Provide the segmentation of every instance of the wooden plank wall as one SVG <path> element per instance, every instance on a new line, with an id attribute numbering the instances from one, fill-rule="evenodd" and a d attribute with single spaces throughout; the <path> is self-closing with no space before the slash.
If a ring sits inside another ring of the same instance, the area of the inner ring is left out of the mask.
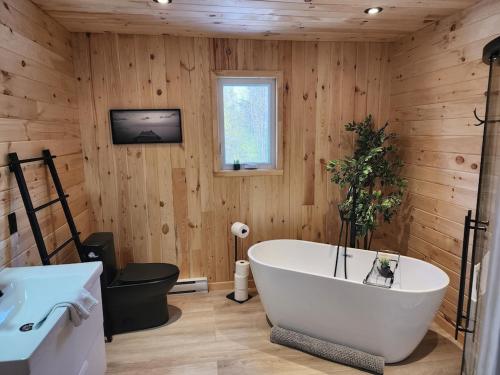
<path id="1" fill-rule="evenodd" d="M 445 270 L 450 277 L 451 282 L 437 320 L 451 331 L 455 320 L 460 267 L 464 217 L 468 209 L 475 209 L 482 139 L 482 127 L 474 127 L 473 109 L 477 108 L 481 118 L 485 111 L 485 94 L 487 87 L 488 67 L 481 61 L 483 45 L 500 34 L 500 2 L 487 0 L 402 39 L 393 45 L 391 53 L 392 74 L 391 81 L 391 118 L 396 130 L 401 133 L 402 156 L 407 165 L 403 172 L 409 182 L 408 197 L 398 221 L 402 226 L 393 226 L 386 234 L 387 238 L 395 242 L 394 238 L 401 242 L 401 247 L 408 255 L 427 260 Z"/>
<path id="2" fill-rule="evenodd" d="M 388 119 L 390 78 L 387 44 L 374 43 L 261 41 L 161 36 L 143 36 L 108 34 L 76 34 L 73 39 L 80 108 L 80 117 L 87 186 L 90 192 L 91 210 L 97 229 L 115 232 L 120 261 L 164 261 L 179 264 L 182 277 L 207 276 L 210 282 L 224 282 L 232 279 L 233 244 L 229 229 L 231 223 L 237 220 L 249 223 L 251 235 L 241 243 L 242 255 L 251 244 L 267 239 L 292 238 L 335 242 L 338 229 L 336 207 L 339 192 L 329 183 L 324 162 L 350 151 L 353 139 L 346 135 L 342 125 L 354 118 L 360 120 L 370 111 L 380 123 Z M 211 69 L 278 70 L 284 71 L 284 176 L 214 177 L 212 170 L 212 121 L 210 74 Z M 183 145 L 147 145 L 115 146 L 111 144 L 108 110 L 112 108 L 159 108 L 178 107 L 182 109 L 185 140 Z"/>
<path id="3" fill-rule="evenodd" d="M 21 157 L 39 156 L 42 149 L 48 148 L 58 157 L 56 162 L 63 185 L 70 195 L 69 202 L 77 225 L 83 236 L 88 235 L 90 228 L 90 219 L 84 184 L 83 161 L 82 157 L 72 50 L 70 33 L 27 0 L 3 0 L 0 10 L 0 239 L 0 268 L 7 266 L 35 265 L 41 263 L 14 177 L 9 172 L 7 165 L 7 153 L 18 152 Z M 38 215 L 48 249 L 52 249 L 69 237 L 69 231 L 60 205 L 41 211 Z M 55 196 L 52 184 L 48 182 L 46 168 L 39 164 L 31 164 L 23 168 L 36 205 L 43 203 Z M 19 236 L 10 236 L 7 215 L 15 211 L 18 221 Z M 56 261 L 61 262 L 74 260 L 76 253 L 69 247 L 58 255 Z"/>

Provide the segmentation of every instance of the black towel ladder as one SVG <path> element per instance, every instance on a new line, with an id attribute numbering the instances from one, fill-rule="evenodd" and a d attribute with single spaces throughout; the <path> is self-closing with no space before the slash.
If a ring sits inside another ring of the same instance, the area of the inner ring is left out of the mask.
<path id="1" fill-rule="evenodd" d="M 41 157 L 26 159 L 19 159 L 17 153 L 8 153 L 9 165 L 9 170 L 14 173 L 34 237 L 40 256 L 43 265 L 50 265 L 51 259 L 73 241 L 81 261 L 83 261 L 82 256 L 82 247 L 79 236 L 80 232 L 77 231 L 67 200 L 69 195 L 65 194 L 53 160 L 56 156 L 51 155 L 49 150 L 43 150 Z M 60 202 L 68 225 L 71 233 L 71 237 L 62 243 L 49 253 L 45 244 L 36 213 L 41 210 L 50 206 Z M 39 206 L 34 207 L 24 175 L 22 165 L 28 163 L 37 162 L 42 161 L 48 166 L 58 198 L 52 200 Z"/>

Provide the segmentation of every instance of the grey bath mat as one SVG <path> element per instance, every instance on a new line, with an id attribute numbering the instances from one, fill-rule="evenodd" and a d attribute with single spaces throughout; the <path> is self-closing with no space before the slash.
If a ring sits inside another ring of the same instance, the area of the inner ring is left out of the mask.
<path id="1" fill-rule="evenodd" d="M 344 346 L 313 338 L 309 336 L 275 326 L 271 330 L 270 342 L 279 344 L 299 350 L 325 359 L 361 369 L 366 370 L 375 374 L 383 374 L 385 361 L 383 357 L 373 355 Z"/>

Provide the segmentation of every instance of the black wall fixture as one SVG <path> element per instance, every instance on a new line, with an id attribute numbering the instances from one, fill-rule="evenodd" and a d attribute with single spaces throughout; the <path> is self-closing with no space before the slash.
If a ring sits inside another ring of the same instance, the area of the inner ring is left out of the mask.
<path id="1" fill-rule="evenodd" d="M 9 232 L 11 236 L 12 235 L 14 234 L 18 231 L 17 224 L 17 220 L 16 213 L 14 212 L 8 215 Z"/>

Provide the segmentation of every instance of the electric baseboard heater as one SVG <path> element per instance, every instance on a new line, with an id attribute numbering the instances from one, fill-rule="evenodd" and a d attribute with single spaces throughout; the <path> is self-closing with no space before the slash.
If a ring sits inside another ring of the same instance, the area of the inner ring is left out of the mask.
<path id="1" fill-rule="evenodd" d="M 208 281 L 206 277 L 197 278 L 181 279 L 177 281 L 177 282 L 170 291 L 169 294 L 180 294 L 189 293 L 208 292 Z"/>

